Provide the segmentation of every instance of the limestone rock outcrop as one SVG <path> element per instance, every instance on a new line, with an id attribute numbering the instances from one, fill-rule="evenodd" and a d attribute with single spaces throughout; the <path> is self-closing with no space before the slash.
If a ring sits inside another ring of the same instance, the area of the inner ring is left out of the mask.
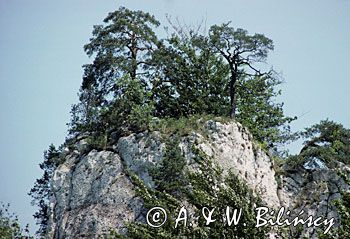
<path id="1" fill-rule="evenodd" d="M 158 164 L 162 159 L 166 145 L 162 140 L 161 134 L 157 131 L 134 134 L 120 138 L 117 142 L 107 149 L 99 150 L 89 148 L 83 138 L 75 143 L 75 148 L 66 152 L 64 162 L 56 169 L 51 183 L 53 195 L 51 199 L 51 217 L 49 223 L 50 233 L 49 237 L 57 239 L 82 238 L 97 238 L 104 235 L 108 235 L 110 229 L 122 230 L 126 222 L 137 221 L 144 221 L 144 214 L 143 201 L 135 194 L 135 187 L 129 177 L 127 172 L 134 172 L 148 187 L 154 187 L 154 182 L 149 172 L 150 166 Z M 282 177 L 275 174 L 273 160 L 261 149 L 253 141 L 251 134 L 241 125 L 235 122 L 223 123 L 212 121 L 203 123 L 203 132 L 194 132 L 187 136 L 182 137 L 179 145 L 189 167 L 196 170 L 192 149 L 193 146 L 199 148 L 214 160 L 226 173 L 231 170 L 244 180 L 255 193 L 261 196 L 264 203 L 271 208 L 277 208 L 284 206 L 296 209 L 305 208 L 316 215 L 323 214 L 330 216 L 337 216 L 330 204 L 330 200 L 339 196 L 339 189 L 349 187 L 337 174 L 326 169 L 310 171 L 304 169 L 297 172 L 289 172 Z M 309 232 L 311 236 L 315 236 L 315 232 Z"/>

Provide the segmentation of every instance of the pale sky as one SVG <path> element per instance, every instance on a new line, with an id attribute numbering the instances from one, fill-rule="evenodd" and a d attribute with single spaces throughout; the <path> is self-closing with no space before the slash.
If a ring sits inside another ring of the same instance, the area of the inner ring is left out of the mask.
<path id="1" fill-rule="evenodd" d="M 30 204 L 30 198 L 27 194 L 37 178 L 42 174 L 38 166 L 43 159 L 43 152 L 52 142 L 58 147 L 65 139 L 71 104 L 77 102 L 77 93 L 81 82 L 82 70 L 81 66 L 90 61 L 83 51 L 83 46 L 90 38 L 93 25 L 100 24 L 107 13 L 113 11 L 122 6 L 135 10 L 143 10 L 155 15 L 161 22 L 165 23 L 165 13 L 180 19 L 189 24 L 195 25 L 207 18 L 207 26 L 232 21 L 232 26 L 246 29 L 251 33 L 263 33 L 274 41 L 275 51 L 271 53 L 268 62 L 276 70 L 283 73 L 285 82 L 282 86 L 283 94 L 279 100 L 285 102 L 285 114 L 300 117 L 293 125 L 293 130 L 299 130 L 318 122 L 322 119 L 329 118 L 350 127 L 350 111 L 348 105 L 350 101 L 350 82 L 348 77 L 350 49 L 350 0 L 231 0 L 129 0 L 125 1 L 105 0 L 64 0 L 58 1 L 36 0 L 31 1 L 0 0 L 0 130 L 0 201 L 11 204 L 11 209 L 19 215 L 22 223 L 30 223 L 34 229 L 34 221 L 31 216 L 35 210 Z M 297 144 L 290 146 L 291 152 L 297 152 L 300 146 Z"/>

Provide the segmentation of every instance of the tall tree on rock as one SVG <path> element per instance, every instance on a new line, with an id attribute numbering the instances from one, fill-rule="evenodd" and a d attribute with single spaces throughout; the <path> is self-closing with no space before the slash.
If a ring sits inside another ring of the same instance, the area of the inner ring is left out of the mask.
<path id="1" fill-rule="evenodd" d="M 230 97 L 230 117 L 235 119 L 236 111 L 236 94 L 237 82 L 240 77 L 246 75 L 256 75 L 260 76 L 269 74 L 269 72 L 262 73 L 259 69 L 255 68 L 254 63 L 263 62 L 266 60 L 268 52 L 274 48 L 272 40 L 260 34 L 249 35 L 247 31 L 243 29 L 239 29 L 235 30 L 233 27 L 229 26 L 230 22 L 225 24 L 212 26 L 209 31 L 209 38 L 214 52 L 221 55 L 227 61 L 230 71 L 229 93 Z"/>
<path id="2" fill-rule="evenodd" d="M 84 73 L 83 80 L 79 95 L 80 101 L 79 105 L 74 105 L 72 111 L 73 121 L 70 126 L 72 132 L 81 131 L 101 131 L 101 127 L 106 128 L 100 118 L 101 112 L 105 112 L 115 106 L 116 99 L 125 96 L 125 79 L 130 78 L 134 85 L 138 83 L 145 92 L 150 85 L 147 75 L 152 73 L 150 59 L 153 52 L 159 42 L 153 29 L 161 24 L 151 14 L 140 11 L 134 11 L 121 7 L 108 15 L 104 20 L 104 25 L 95 25 L 92 33 L 93 35 L 89 43 L 83 47 L 89 57 L 94 57 L 93 62 L 84 66 Z"/>
<path id="3" fill-rule="evenodd" d="M 144 76 L 148 67 L 151 53 L 159 42 L 152 27 L 156 27 L 160 24 L 151 14 L 140 11 L 134 11 L 121 7 L 116 11 L 108 14 L 104 21 L 105 25 L 94 25 L 93 36 L 90 40 L 90 43 L 84 46 L 86 53 L 90 56 L 95 54 L 95 58 L 93 64 L 95 71 L 98 75 L 94 74 L 93 81 L 90 77 L 85 77 L 83 86 L 93 83 L 97 80 L 104 87 L 106 91 L 113 90 L 115 79 L 128 74 L 134 81 L 137 77 L 140 80 L 145 79 Z M 142 68 L 146 71 L 141 72 Z"/>

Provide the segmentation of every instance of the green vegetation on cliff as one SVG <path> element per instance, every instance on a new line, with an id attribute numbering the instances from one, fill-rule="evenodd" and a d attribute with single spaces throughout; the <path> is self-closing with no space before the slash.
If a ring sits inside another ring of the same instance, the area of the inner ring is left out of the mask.
<path id="1" fill-rule="evenodd" d="M 305 139 L 304 145 L 299 154 L 291 157 L 287 161 L 287 165 L 291 167 L 297 167 L 306 164 L 314 163 L 322 165 L 325 167 L 334 168 L 338 167 L 338 161 L 350 166 L 350 130 L 345 128 L 344 126 L 338 123 L 328 120 L 324 120 L 319 123 L 307 128 L 299 134 Z"/>
<path id="2" fill-rule="evenodd" d="M 150 209 L 156 205 L 165 209 L 168 215 L 172 215 L 165 224 L 160 228 L 155 228 L 140 222 L 134 222 L 127 224 L 127 232 L 123 235 L 113 232 L 112 235 L 115 238 L 138 238 L 142 239 L 161 238 L 165 239 L 178 238 L 238 238 L 255 239 L 266 238 L 268 231 L 266 228 L 255 228 L 255 208 L 263 203 L 241 179 L 231 172 L 224 176 L 222 170 L 207 156 L 193 145 L 192 150 L 194 154 L 194 160 L 198 165 L 198 169 L 194 171 L 189 170 L 186 166 L 186 160 L 182 154 L 176 137 L 167 141 L 165 154 L 160 165 L 153 169 L 153 177 L 156 181 L 156 185 L 154 189 L 147 188 L 142 181 L 135 175 L 131 174 L 131 178 L 138 187 L 138 195 L 144 200 L 145 208 Z M 217 220 L 208 225 L 205 219 L 200 216 L 201 210 L 206 207 L 209 210 L 213 210 L 212 219 Z M 239 225 L 229 225 L 228 220 L 232 220 L 234 209 L 242 209 L 239 220 Z M 186 212 L 185 220 L 181 220 L 175 229 L 177 217 L 184 219 L 184 215 L 178 212 L 182 206 L 191 209 Z M 227 213 L 227 206 L 229 206 L 231 211 Z M 229 217 L 222 217 L 226 212 Z"/>
<path id="3" fill-rule="evenodd" d="M 250 35 L 246 30 L 233 28 L 229 24 L 213 25 L 206 35 L 192 30 L 186 31 L 179 26 L 169 33 L 167 38 L 160 38 L 154 31 L 160 24 L 152 14 L 121 8 L 105 17 L 103 25 L 94 26 L 93 36 L 84 48 L 87 54 L 93 58 L 92 63 L 85 65 L 83 81 L 80 91 L 80 102 L 72 107 L 72 120 L 70 124 L 70 132 L 72 136 L 85 132 L 108 135 L 112 132 L 117 132 L 120 136 L 149 129 L 149 125 L 154 118 L 177 118 L 198 115 L 228 116 L 236 119 L 249 128 L 257 140 L 276 150 L 278 145 L 290 138 L 288 123 L 295 119 L 284 115 L 281 103 L 276 103 L 275 99 L 280 93 L 276 87 L 282 82 L 273 70 L 258 69 L 258 63 L 265 62 L 269 51 L 273 50 L 273 41 L 262 34 Z"/>

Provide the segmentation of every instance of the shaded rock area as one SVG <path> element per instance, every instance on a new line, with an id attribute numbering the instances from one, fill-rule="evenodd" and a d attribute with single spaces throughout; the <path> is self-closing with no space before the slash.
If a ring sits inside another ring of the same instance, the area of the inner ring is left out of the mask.
<path id="1" fill-rule="evenodd" d="M 56 170 L 52 182 L 51 216 L 49 224 L 50 230 L 49 238 L 61 239 L 65 238 L 98 238 L 109 233 L 111 228 L 122 233 L 126 222 L 139 221 L 144 222 L 145 212 L 142 199 L 136 196 L 135 187 L 128 176 L 128 172 L 133 172 L 149 187 L 154 187 L 154 183 L 148 169 L 162 161 L 165 145 L 159 132 L 145 132 L 120 138 L 111 148 L 103 150 L 90 149 L 83 138 L 75 144 L 76 148 L 66 151 L 65 160 Z M 308 214 L 332 217 L 337 217 L 334 206 L 330 203 L 334 198 L 338 198 L 340 189 L 347 189 L 348 185 L 336 171 L 325 168 L 308 170 L 304 168 L 294 171 L 286 171 L 285 176 L 277 176 L 274 170 L 274 161 L 253 142 L 251 134 L 237 122 L 221 123 L 213 121 L 207 121 L 203 127 L 203 132 L 194 132 L 188 136 L 182 138 L 179 145 L 190 169 L 196 171 L 196 164 L 193 160 L 192 146 L 199 148 L 223 169 L 226 174 L 230 169 L 246 182 L 268 207 L 277 209 L 284 205 L 294 211 L 304 209 Z M 315 237 L 317 232 L 310 230 L 305 232 L 308 237 Z M 344 165 L 339 165 L 346 171 L 350 172 Z M 275 178 L 279 178 L 279 184 Z"/>
<path id="2" fill-rule="evenodd" d="M 285 176 L 282 181 L 282 190 L 280 198 L 282 206 L 289 207 L 295 215 L 303 210 L 305 215 L 310 216 L 326 218 L 330 219 L 334 218 L 336 227 L 339 223 L 339 217 L 334 202 L 335 199 L 339 199 L 341 195 L 340 192 L 349 190 L 349 185 L 346 179 L 350 177 L 350 168 L 342 163 L 337 161 L 336 165 L 331 169 L 323 166 L 310 169 L 311 168 L 300 167 L 290 171 L 286 169 Z M 303 236 L 307 238 L 318 238 L 317 227 L 309 227 L 311 228 L 304 227 Z"/>

